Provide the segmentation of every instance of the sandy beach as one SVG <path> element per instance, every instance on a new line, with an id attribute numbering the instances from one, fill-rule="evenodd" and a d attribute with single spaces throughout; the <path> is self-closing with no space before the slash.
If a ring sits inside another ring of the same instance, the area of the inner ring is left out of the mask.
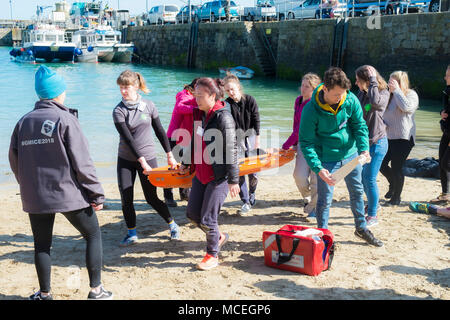
<path id="1" fill-rule="evenodd" d="M 196 271 L 195 266 L 203 257 L 206 245 L 203 232 L 190 226 L 185 216 L 186 201 L 178 201 L 178 208 L 170 209 L 182 231 L 182 241 L 170 241 L 167 225 L 145 202 L 139 183 L 136 184 L 136 208 L 140 244 L 127 248 L 120 248 L 118 244 L 125 234 L 126 227 L 122 217 L 120 198 L 115 179 L 102 179 L 106 195 L 106 208 L 98 213 L 103 238 L 104 266 L 101 279 L 107 289 L 113 291 L 116 299 L 217 299 L 222 300 L 257 299 L 450 299 L 450 254 L 449 245 L 450 221 L 440 217 L 413 213 L 406 207 L 409 201 L 426 201 L 440 193 L 439 180 L 410 178 L 406 177 L 401 206 L 380 209 L 380 224 L 371 229 L 386 245 L 381 248 L 371 247 L 355 236 L 353 219 L 349 206 L 349 197 L 343 181 L 336 188 L 330 216 L 329 228 L 335 234 L 336 252 L 331 269 L 315 277 L 269 268 L 264 265 L 262 242 L 262 231 L 275 231 L 287 224 L 316 226 L 315 221 L 308 221 L 292 176 L 293 162 L 276 173 L 267 172 L 260 176 L 256 204 L 248 216 L 242 217 L 237 214 L 241 203 L 236 199 L 227 199 L 220 215 L 219 222 L 222 230 L 231 235 L 220 256 L 221 266 L 209 271 Z M 0 197 L 3 209 L 0 218 L 0 299 L 23 299 L 39 288 L 34 265 L 33 239 L 27 214 L 22 211 L 18 185 L 12 184 L 3 187 Z M 56 216 L 52 252 L 52 292 L 55 299 L 86 299 L 89 288 L 87 272 L 85 268 L 85 241 L 61 214 Z M 380 174 L 378 178 L 381 196 L 387 191 L 387 182 Z M 161 199 L 163 189 L 157 189 Z M 175 200 L 180 196 L 175 191 Z"/>

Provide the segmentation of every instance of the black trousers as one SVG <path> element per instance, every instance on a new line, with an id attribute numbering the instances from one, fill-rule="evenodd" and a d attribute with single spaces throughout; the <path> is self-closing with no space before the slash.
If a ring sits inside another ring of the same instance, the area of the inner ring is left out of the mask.
<path id="1" fill-rule="evenodd" d="M 412 136 L 410 140 L 400 139 L 388 140 L 388 149 L 387 153 L 384 158 L 380 170 L 380 172 L 385 176 L 389 183 L 389 188 L 392 192 L 392 200 L 400 200 L 401 195 L 404 183 L 404 175 L 402 171 L 402 168 L 414 145 L 414 141 Z M 389 161 L 392 164 L 389 167 Z"/>
<path id="2" fill-rule="evenodd" d="M 137 161 L 135 162 L 126 160 L 119 157 L 117 165 L 117 173 L 119 189 L 122 203 L 122 209 L 126 224 L 129 229 L 136 227 L 136 214 L 133 202 L 134 200 L 134 181 L 135 183 L 136 173 L 139 177 L 146 201 L 167 223 L 171 223 L 172 217 L 166 204 L 158 198 L 157 192 L 157 188 L 150 183 L 146 175 L 144 175 L 141 165 Z M 157 166 L 156 158 L 147 161 L 152 168 Z"/>
<path id="3" fill-rule="evenodd" d="M 86 241 L 86 265 L 90 281 L 90 287 L 93 288 L 101 285 L 102 251 L 102 246 L 101 233 L 96 214 L 92 207 L 88 207 L 80 210 L 62 213 L 69 221 L 81 234 Z M 50 251 L 52 243 L 52 237 L 55 213 L 44 213 L 42 214 L 29 214 L 30 223 L 34 239 L 35 257 L 35 265 L 38 277 L 41 292 L 50 292 L 51 268 L 51 260 Z"/>
<path id="4" fill-rule="evenodd" d="M 440 174 L 440 178 L 442 190 L 442 193 L 448 193 L 449 189 L 448 183 L 448 179 L 447 175 L 449 166 L 448 160 L 450 159 L 450 148 L 448 145 L 450 141 L 450 137 L 446 134 L 444 133 L 441 138 L 439 148 L 439 152 Z"/>

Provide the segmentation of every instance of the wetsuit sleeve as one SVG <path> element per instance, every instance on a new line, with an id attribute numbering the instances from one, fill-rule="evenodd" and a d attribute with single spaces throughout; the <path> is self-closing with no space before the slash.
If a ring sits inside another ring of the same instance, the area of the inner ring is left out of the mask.
<path id="1" fill-rule="evenodd" d="M 89 153 L 88 143 L 86 138 L 82 132 L 78 120 L 72 116 L 66 121 L 68 121 L 63 134 L 63 138 L 69 160 L 76 177 L 77 182 L 84 191 L 87 196 L 89 202 L 98 205 L 104 203 L 104 191 L 97 177 L 95 167 Z"/>
<path id="2" fill-rule="evenodd" d="M 20 184 L 18 172 L 18 137 L 17 139 L 18 131 L 19 123 L 18 123 L 15 128 L 11 137 L 11 139 L 9 151 L 9 161 L 11 169 L 13 172 L 18 183 Z"/>
<path id="3" fill-rule="evenodd" d="M 123 138 L 125 142 L 129 147 L 134 156 L 138 159 L 143 156 L 139 153 L 138 149 L 139 150 L 135 141 L 128 127 L 125 122 L 121 122 L 119 123 L 115 122 L 114 124 L 121 137 Z"/>
<path id="4" fill-rule="evenodd" d="M 170 152 L 171 150 L 170 144 L 166 132 L 163 127 L 158 116 L 157 117 L 152 119 L 152 126 L 157 137 L 166 153 Z"/>

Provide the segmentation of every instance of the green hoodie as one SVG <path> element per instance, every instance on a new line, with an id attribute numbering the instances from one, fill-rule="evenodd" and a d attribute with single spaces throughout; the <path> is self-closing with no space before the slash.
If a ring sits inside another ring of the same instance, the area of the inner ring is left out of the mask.
<path id="1" fill-rule="evenodd" d="M 369 151 L 368 129 L 364 119 L 361 106 L 357 97 L 348 90 L 335 112 L 328 104 L 322 104 L 319 100 L 319 92 L 324 88 L 322 83 L 315 90 L 310 101 L 303 109 L 302 114 L 299 132 L 299 141 L 302 152 L 310 168 L 317 174 L 322 168 L 322 162 L 327 162 L 340 161 L 347 158 L 357 152 Z"/>

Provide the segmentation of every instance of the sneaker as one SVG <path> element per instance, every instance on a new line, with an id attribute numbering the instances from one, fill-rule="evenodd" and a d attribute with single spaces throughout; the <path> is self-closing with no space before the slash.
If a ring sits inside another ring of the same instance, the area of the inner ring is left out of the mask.
<path id="1" fill-rule="evenodd" d="M 251 207 L 249 203 L 245 203 L 241 208 L 240 213 L 240 215 L 244 215 L 248 213 L 249 211 L 250 213 Z"/>
<path id="2" fill-rule="evenodd" d="M 173 240 L 178 240 L 180 239 L 180 235 L 179 226 L 175 223 L 174 222 L 174 226 L 170 227 L 170 239 Z"/>
<path id="3" fill-rule="evenodd" d="M 316 218 L 316 214 L 314 210 L 308 214 L 307 217 L 308 218 L 314 218 L 315 219 Z"/>
<path id="4" fill-rule="evenodd" d="M 29 296 L 28 300 L 53 300 L 53 298 L 51 294 L 47 295 L 48 296 L 43 296 L 41 293 L 41 291 L 38 291 L 36 292 L 30 296 Z"/>
<path id="5" fill-rule="evenodd" d="M 374 227 L 372 226 L 378 225 L 378 220 L 376 216 L 375 217 L 367 216 L 366 218 L 366 222 L 367 228 Z"/>
<path id="6" fill-rule="evenodd" d="M 254 206 L 256 202 L 255 195 L 255 193 L 250 193 L 249 196 L 249 204 L 252 206 Z"/>
<path id="7" fill-rule="evenodd" d="M 424 213 L 428 214 L 429 213 L 428 209 L 428 205 L 425 203 L 414 202 L 410 202 L 409 205 L 410 210 L 417 213 Z"/>
<path id="8" fill-rule="evenodd" d="M 165 204 L 169 207 L 177 207 L 177 204 L 174 199 L 165 198 Z"/>
<path id="9" fill-rule="evenodd" d="M 95 293 L 92 291 L 90 291 L 87 299 L 90 300 L 112 300 L 113 298 L 113 293 L 105 290 L 103 286 L 101 286 L 100 289 L 99 293 Z"/>
<path id="10" fill-rule="evenodd" d="M 220 251 L 221 249 L 225 243 L 227 243 L 229 239 L 229 234 L 227 233 L 221 233 L 221 235 L 219 240 L 219 244 L 218 245 Z"/>
<path id="11" fill-rule="evenodd" d="M 214 268 L 218 266 L 219 265 L 219 261 L 218 258 L 211 255 L 207 253 L 203 259 L 198 265 L 197 263 L 197 269 L 202 270 L 209 270 Z"/>
<path id="12" fill-rule="evenodd" d="M 370 244 L 378 247 L 382 247 L 383 246 L 383 242 L 375 238 L 375 237 L 369 229 L 365 229 L 361 230 L 355 230 L 355 235 L 360 238 L 364 240 L 368 243 Z"/>
<path id="13" fill-rule="evenodd" d="M 136 244 L 138 241 L 138 237 L 136 236 L 131 236 L 127 235 L 120 243 L 121 248 L 122 247 L 125 247 Z"/>

